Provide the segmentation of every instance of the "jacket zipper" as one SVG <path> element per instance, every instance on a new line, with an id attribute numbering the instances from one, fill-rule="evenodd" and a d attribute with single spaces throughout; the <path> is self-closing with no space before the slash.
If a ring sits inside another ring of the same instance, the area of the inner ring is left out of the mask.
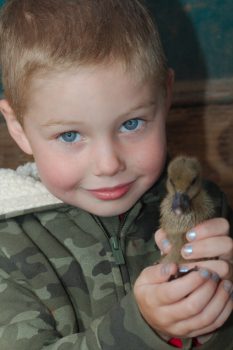
<path id="1" fill-rule="evenodd" d="M 108 232 L 104 227 L 98 217 L 93 216 L 96 222 L 103 232 L 104 234 L 107 238 L 110 244 L 110 245 L 113 255 L 115 262 L 118 265 L 125 265 L 125 260 L 123 252 L 121 247 L 120 242 L 118 237 L 123 227 L 126 220 L 127 214 L 126 215 L 123 221 L 120 226 L 118 232 L 118 236 L 113 236 L 108 233 Z"/>
<path id="2" fill-rule="evenodd" d="M 114 236 L 111 236 L 109 240 L 110 242 L 111 249 L 116 263 L 118 265 L 123 265 L 125 264 L 125 260 L 122 249 L 121 248 L 120 243 L 118 238 Z"/>

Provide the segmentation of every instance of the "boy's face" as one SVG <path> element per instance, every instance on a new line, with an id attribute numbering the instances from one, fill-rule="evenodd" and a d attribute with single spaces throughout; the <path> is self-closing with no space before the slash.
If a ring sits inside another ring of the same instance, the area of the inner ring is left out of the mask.
<path id="1" fill-rule="evenodd" d="M 158 178 L 162 170 L 166 155 L 165 118 L 169 102 L 162 98 L 158 90 L 149 82 L 142 82 L 129 73 L 124 72 L 120 66 L 114 65 L 110 66 L 82 68 L 76 71 L 49 75 L 44 79 L 34 79 L 29 99 L 27 112 L 24 118 L 24 136 L 27 141 L 27 146 L 22 145 L 22 141 L 18 142 L 26 152 L 33 153 L 42 181 L 53 194 L 65 202 L 81 208 L 91 213 L 101 216 L 107 216 L 118 215 L 127 211 L 153 184 Z"/>

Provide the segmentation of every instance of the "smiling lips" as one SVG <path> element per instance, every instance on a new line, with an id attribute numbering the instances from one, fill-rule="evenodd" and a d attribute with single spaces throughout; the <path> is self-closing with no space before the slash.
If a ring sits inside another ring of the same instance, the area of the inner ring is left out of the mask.
<path id="1" fill-rule="evenodd" d="M 120 198 L 124 196 L 130 189 L 132 185 L 132 182 L 130 183 L 125 184 L 110 188 L 103 188 L 91 190 L 88 191 L 95 196 L 97 198 L 103 200 L 115 200 Z"/>

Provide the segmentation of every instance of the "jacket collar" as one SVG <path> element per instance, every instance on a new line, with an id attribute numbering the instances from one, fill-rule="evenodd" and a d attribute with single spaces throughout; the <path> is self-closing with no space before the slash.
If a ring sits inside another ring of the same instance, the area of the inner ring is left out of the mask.
<path id="1" fill-rule="evenodd" d="M 27 163 L 23 166 L 21 166 L 15 170 L 9 169 L 0 169 L 0 218 L 7 218 L 24 214 L 33 210 L 34 211 L 61 205 L 63 203 L 50 193 L 41 182 L 36 168 L 35 163 Z"/>

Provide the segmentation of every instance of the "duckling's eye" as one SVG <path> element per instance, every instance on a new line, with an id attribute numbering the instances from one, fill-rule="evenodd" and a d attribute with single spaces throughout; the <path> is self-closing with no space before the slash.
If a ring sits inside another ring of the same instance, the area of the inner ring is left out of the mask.
<path id="1" fill-rule="evenodd" d="M 194 177 L 193 180 L 192 180 L 190 185 L 192 186 L 195 185 L 196 181 L 197 183 L 198 177 Z"/>
<path id="2" fill-rule="evenodd" d="M 172 179 L 170 178 L 168 179 L 172 187 L 175 189 L 175 185 Z"/>

